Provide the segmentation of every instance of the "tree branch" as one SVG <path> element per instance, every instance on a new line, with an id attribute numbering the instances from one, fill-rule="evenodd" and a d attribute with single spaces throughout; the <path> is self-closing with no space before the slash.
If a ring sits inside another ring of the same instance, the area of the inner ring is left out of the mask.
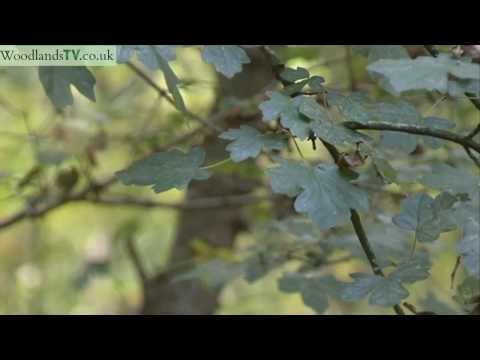
<path id="1" fill-rule="evenodd" d="M 188 210 L 211 209 L 226 208 L 236 206 L 245 206 L 255 204 L 264 201 L 273 201 L 277 196 L 260 196 L 247 194 L 249 195 L 236 195 L 220 197 L 202 198 L 191 200 L 184 203 L 172 203 L 155 201 L 147 199 L 141 199 L 128 196 L 118 197 L 101 197 L 89 199 L 82 199 L 85 201 L 102 205 L 113 206 L 131 206 L 147 208 L 165 208 L 177 210 Z"/>
<path id="2" fill-rule="evenodd" d="M 72 195 L 59 198 L 47 205 L 36 207 L 29 207 L 19 211 L 4 220 L 0 220 L 0 229 L 8 227 L 16 223 L 28 218 L 32 219 L 40 217 L 68 203 L 78 201 L 82 201 L 92 194 L 95 195 L 112 185 L 118 180 L 113 176 L 100 183 L 92 183 L 88 185 L 82 190 Z"/>
<path id="3" fill-rule="evenodd" d="M 131 206 L 147 208 L 166 208 L 178 210 L 187 210 L 210 209 L 226 208 L 234 206 L 245 206 L 255 204 L 264 201 L 271 201 L 275 199 L 275 196 L 242 195 L 235 196 L 215 197 L 201 199 L 197 199 L 184 203 L 174 203 L 160 202 L 147 199 L 140 199 L 128 196 L 120 197 L 101 197 L 94 194 L 105 189 L 116 182 L 117 178 L 110 178 L 102 183 L 88 186 L 81 191 L 68 197 L 61 198 L 45 206 L 36 208 L 27 208 L 19 211 L 15 214 L 6 219 L 0 221 L 0 229 L 8 227 L 28 218 L 32 219 L 41 217 L 54 210 L 68 203 L 79 202 L 88 202 L 102 205 L 113 206 Z"/>
<path id="4" fill-rule="evenodd" d="M 385 276 L 382 270 L 379 266 L 374 252 L 370 245 L 368 238 L 362 224 L 361 219 L 358 213 L 355 209 L 350 209 L 351 217 L 350 219 L 357 237 L 373 271 L 377 276 L 385 277 Z M 340 154 L 336 147 L 329 143 L 322 140 L 322 142 L 336 163 L 337 163 L 340 157 Z M 394 311 L 399 315 L 403 315 L 405 314 L 400 305 L 394 305 Z"/>
<path id="5" fill-rule="evenodd" d="M 344 122 L 343 125 L 348 128 L 354 130 L 374 130 L 398 132 L 407 133 L 437 138 L 447 140 L 458 144 L 464 147 L 471 148 L 480 154 L 480 144 L 467 137 L 469 136 L 462 136 L 455 133 L 443 130 L 426 127 L 402 124 L 380 123 L 374 123 L 362 124 L 354 122 Z"/>

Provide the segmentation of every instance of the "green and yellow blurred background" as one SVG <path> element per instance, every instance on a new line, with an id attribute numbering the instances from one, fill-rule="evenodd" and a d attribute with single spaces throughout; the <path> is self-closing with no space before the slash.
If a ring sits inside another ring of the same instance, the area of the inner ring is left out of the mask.
<path id="1" fill-rule="evenodd" d="M 123 168 L 146 151 L 152 144 L 160 145 L 193 128 L 193 124 L 136 77 L 128 67 L 120 65 L 114 67 L 91 69 L 97 80 L 97 103 L 92 103 L 74 91 L 75 105 L 63 114 L 56 113 L 46 97 L 34 68 L 0 68 L 0 222 L 30 204 L 52 195 L 40 191 L 53 182 L 59 169 L 88 169 L 90 176 L 100 179 Z M 26 220 L 0 230 L 0 314 L 135 314 L 141 301 L 141 288 L 124 243 L 118 235 L 126 224 L 135 224 L 137 249 L 148 271 L 153 273 L 166 264 L 176 231 L 178 211 L 174 209 L 148 209 L 123 206 L 117 207 L 78 202 L 65 205 L 40 218 Z M 352 88 L 367 91 L 372 98 L 381 99 L 386 96 L 368 77 L 366 71 L 367 59 L 351 52 L 346 46 L 280 47 L 277 53 L 292 67 L 303 66 L 313 74 L 323 76 L 328 87 L 348 91 Z M 277 291 L 276 280 L 282 270 L 275 270 L 258 282 L 250 284 L 240 277 L 230 282 L 221 290 L 219 314 L 313 314 L 312 310 L 304 306 L 299 295 L 289 295 Z M 179 48 L 172 66 L 182 82 L 181 90 L 188 108 L 195 113 L 206 117 L 214 100 L 217 76 L 211 66 L 202 62 L 199 50 L 192 48 Z M 450 274 L 456 259 L 455 246 L 459 233 L 455 231 L 442 235 L 440 240 L 431 246 L 433 263 L 432 278 L 409 287 L 412 295 L 409 301 L 419 304 L 447 305 L 458 310 L 458 306 L 452 299 L 453 291 L 450 287 Z M 422 112 L 456 121 L 458 130 L 471 126 L 476 119 L 475 111 L 467 101 L 449 99 L 440 103 L 425 94 L 407 98 Z M 398 168 L 414 171 L 416 167 L 434 160 L 451 161 L 466 167 L 470 166 L 461 148 L 446 146 L 437 150 L 428 150 L 417 156 L 401 156 L 390 161 Z M 166 202 L 180 202 L 185 194 L 175 190 L 157 195 L 150 190 L 115 185 L 110 191 L 114 194 L 129 194 Z M 326 314 L 345 314 L 392 313 L 389 309 L 373 308 L 365 301 L 360 304 L 347 304 L 333 301 Z M 326 269 L 339 279 L 347 281 L 350 273 L 368 269 L 363 261 L 353 260 Z M 328 161 L 328 154 L 322 149 L 314 153 L 309 142 L 299 144 L 308 160 Z M 398 212 L 398 205 L 387 196 L 375 196 L 376 206 L 392 213 Z M 106 146 L 95 153 L 95 167 L 85 158 L 86 151 L 99 142 Z M 237 239 L 239 248 L 255 241 L 255 233 L 243 232 Z M 417 190 L 419 185 L 411 184 L 405 186 L 391 185 L 387 191 L 402 193 Z M 262 219 L 263 209 L 253 206 L 245 209 L 253 218 Z M 151 75 L 163 88 L 166 84 L 160 71 Z M 459 272 L 457 282 L 464 275 Z M 289 156 L 296 159 L 296 152 Z"/>

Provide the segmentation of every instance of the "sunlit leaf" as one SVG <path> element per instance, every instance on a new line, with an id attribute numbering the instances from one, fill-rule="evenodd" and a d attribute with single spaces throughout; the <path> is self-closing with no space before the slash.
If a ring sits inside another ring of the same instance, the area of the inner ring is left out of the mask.
<path id="1" fill-rule="evenodd" d="M 337 225 L 346 223 L 350 217 L 350 209 L 368 209 L 368 197 L 366 192 L 354 186 L 339 173 L 337 165 L 319 165 L 315 167 L 309 166 L 298 162 L 282 160 L 279 166 L 268 170 L 273 191 L 277 193 L 281 193 L 296 198 L 294 205 L 296 211 L 300 213 L 304 213 L 308 214 L 315 224 L 323 229 L 327 229 Z"/>

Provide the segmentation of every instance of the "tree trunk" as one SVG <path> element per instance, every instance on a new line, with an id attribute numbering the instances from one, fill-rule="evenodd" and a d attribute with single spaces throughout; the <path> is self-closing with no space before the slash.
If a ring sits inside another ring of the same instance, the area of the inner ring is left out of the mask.
<path id="1" fill-rule="evenodd" d="M 194 256 L 191 246 L 192 239 L 200 239 L 211 247 L 231 247 L 238 232 L 247 229 L 248 225 L 244 219 L 241 208 L 231 207 L 231 208 L 196 210 L 182 211 L 179 215 L 179 220 L 176 237 L 170 259 L 170 265 L 186 263 Z M 209 289 L 198 280 L 172 281 L 174 275 L 160 274 L 146 281 L 144 289 L 144 302 L 141 314 L 213 314 L 217 308 L 220 289 Z M 226 98 L 248 99 L 260 93 L 274 81 L 269 57 L 259 49 L 247 49 L 252 62 L 248 65 L 243 67 L 243 71 L 232 79 L 220 78 L 216 104 L 213 108 L 212 113 L 216 112 L 220 103 Z M 189 187 L 186 201 L 199 198 L 247 194 L 253 190 L 254 186 L 253 182 L 248 182 L 233 175 L 215 174 L 208 181 L 200 182 L 192 182 Z M 226 143 L 215 135 L 205 137 L 203 145 L 206 151 L 208 161 L 212 162 L 227 158 L 228 154 L 225 150 Z M 224 128 L 237 127 L 243 123 L 260 121 L 257 115 L 249 118 L 239 115 L 227 119 L 221 124 Z"/>

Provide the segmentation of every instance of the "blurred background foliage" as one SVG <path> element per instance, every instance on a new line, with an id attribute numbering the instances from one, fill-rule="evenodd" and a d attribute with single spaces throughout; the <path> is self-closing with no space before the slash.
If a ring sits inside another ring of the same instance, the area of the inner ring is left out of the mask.
<path id="1" fill-rule="evenodd" d="M 149 151 L 194 128 L 193 120 L 186 120 L 169 104 L 161 98 L 125 65 L 95 69 L 97 102 L 92 103 L 74 91 L 75 105 L 62 114 L 56 113 L 44 93 L 35 68 L 0 68 L 0 220 L 30 204 L 43 201 L 51 195 L 43 191 L 56 181 L 60 172 L 67 174 L 74 167 L 78 172 L 77 187 L 90 177 L 101 179 L 126 166 Z M 167 261 L 177 222 L 177 211 L 173 209 L 146 209 L 124 206 L 108 206 L 80 202 L 68 204 L 41 218 L 29 219 L 0 231 L 0 314 L 134 314 L 141 301 L 141 288 L 121 235 L 129 226 L 133 227 L 139 254 L 149 272 L 159 271 Z M 346 91 L 353 89 L 367 91 L 372 98 L 381 99 L 388 97 L 368 77 L 365 69 L 368 60 L 344 46 L 278 47 L 278 54 L 291 67 L 302 66 L 315 75 L 324 76 L 328 87 Z M 259 281 L 249 285 L 242 277 L 228 282 L 221 292 L 219 314 L 312 314 L 313 310 L 303 305 L 300 295 L 290 295 L 278 292 L 276 282 L 281 270 L 277 269 Z M 454 293 L 450 286 L 450 274 L 457 258 L 454 249 L 459 232 L 443 233 L 439 241 L 431 245 L 433 262 L 432 277 L 410 287 L 410 302 L 459 309 L 452 299 Z M 182 83 L 181 88 L 188 110 L 206 117 L 214 100 L 217 79 L 214 70 L 202 61 L 198 49 L 186 48 L 177 50 L 177 60 L 171 63 Z M 418 95 L 407 98 L 425 115 L 433 115 L 453 120 L 459 130 L 472 127 L 479 115 L 467 100 L 450 99 L 440 102 L 435 96 Z M 389 160 L 405 178 L 425 164 L 437 159 L 460 165 L 475 171 L 460 147 L 448 145 L 436 150 L 424 149 L 413 155 L 399 154 Z M 110 191 L 114 194 L 128 194 L 168 202 L 180 202 L 185 194 L 176 190 L 156 195 L 148 188 L 129 188 L 116 184 Z M 349 304 L 332 300 L 327 314 L 392 313 L 389 309 L 373 308 L 365 301 L 359 304 Z M 350 273 L 369 269 L 364 262 L 352 259 L 323 270 L 346 282 Z M 389 214 L 398 213 L 400 198 L 377 193 L 373 198 L 376 207 Z M 247 215 L 260 229 L 268 219 L 269 208 L 265 203 L 244 208 Z M 314 152 L 309 141 L 299 145 L 308 160 L 329 161 L 328 154 L 322 149 Z M 256 231 L 238 236 L 236 248 L 240 251 L 262 237 Z M 385 191 L 400 194 L 419 189 L 415 183 L 402 186 L 394 185 L 384 187 Z M 252 172 L 250 167 L 224 166 L 221 171 Z M 166 87 L 161 72 L 150 74 L 161 86 Z M 259 160 L 257 165 L 263 169 L 268 163 Z M 288 156 L 298 158 L 296 151 Z M 457 282 L 465 275 L 459 272 Z M 62 191 L 61 183 L 55 189 Z"/>

